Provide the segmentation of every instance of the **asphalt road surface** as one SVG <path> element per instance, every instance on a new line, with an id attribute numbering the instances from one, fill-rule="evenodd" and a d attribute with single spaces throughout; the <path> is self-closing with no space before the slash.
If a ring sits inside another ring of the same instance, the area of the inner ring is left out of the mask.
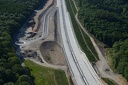
<path id="1" fill-rule="evenodd" d="M 66 7 L 65 0 L 57 0 L 57 2 L 56 7 L 54 7 L 50 9 L 48 9 L 44 15 L 44 21 L 43 26 L 41 24 L 41 27 L 43 27 L 42 33 L 42 36 L 36 39 L 29 41 L 25 40 L 23 44 L 20 44 L 23 46 L 28 45 L 28 44 L 36 42 L 41 39 L 45 39 L 47 37 L 48 33 L 49 18 L 50 14 L 56 11 L 58 11 L 58 15 L 59 15 L 58 17 L 59 21 L 58 19 L 58 24 L 60 27 L 60 32 L 63 44 L 63 48 L 65 56 L 68 66 L 69 70 L 70 70 L 73 81 L 76 85 L 103 85 L 102 81 L 101 80 L 96 73 L 90 63 L 86 56 L 86 54 L 82 52 L 80 48 L 74 33 L 72 25 L 70 18 L 70 16 L 68 12 Z"/>
<path id="2" fill-rule="evenodd" d="M 57 0 L 57 6 L 59 10 L 59 22 L 61 31 L 61 35 L 63 44 L 63 49 L 65 53 L 67 62 L 71 73 L 72 74 L 72 78 L 76 85 L 103 85 L 102 81 L 101 80 L 96 73 L 92 67 L 89 61 L 86 56 L 87 55 L 83 53 L 79 47 L 79 45 L 78 44 L 75 36 L 74 33 L 71 22 L 69 14 L 66 7 L 65 0 Z"/>

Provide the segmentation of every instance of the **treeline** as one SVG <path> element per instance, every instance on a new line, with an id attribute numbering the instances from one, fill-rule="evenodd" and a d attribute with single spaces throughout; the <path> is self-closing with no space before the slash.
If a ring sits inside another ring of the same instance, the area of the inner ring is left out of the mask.
<path id="1" fill-rule="evenodd" d="M 114 44 L 112 49 L 110 50 L 109 51 L 112 58 L 113 65 L 116 70 L 115 71 L 120 74 L 122 74 L 128 81 L 128 39 L 124 41 L 119 41 L 115 43 Z"/>
<path id="2" fill-rule="evenodd" d="M 14 48 L 12 46 L 12 37 L 19 29 L 27 19 L 37 7 L 41 6 L 41 4 L 46 0 L 0 0 L 0 85 L 30 85 L 30 78 L 26 75 L 25 74 L 23 69 L 21 65 L 20 66 L 20 61 L 15 52 Z"/>
<path id="3" fill-rule="evenodd" d="M 128 80 L 128 40 L 125 39 L 128 39 L 128 1 L 124 0 L 75 0 L 79 8 L 78 18 L 91 34 L 92 34 L 98 39 L 103 42 L 110 47 L 112 47 L 111 52 L 112 50 L 113 55 L 111 55 L 112 58 L 112 62 L 116 71 L 117 72 L 121 74 Z"/>
<path id="4" fill-rule="evenodd" d="M 115 42 L 120 40 L 120 39 L 124 40 L 128 38 L 128 7 L 128 1 L 124 0 L 75 0 L 80 8 L 78 16 L 82 23 L 87 29 L 90 33 L 91 33 L 98 39 L 103 42 L 107 45 L 111 47 L 114 43 Z"/>

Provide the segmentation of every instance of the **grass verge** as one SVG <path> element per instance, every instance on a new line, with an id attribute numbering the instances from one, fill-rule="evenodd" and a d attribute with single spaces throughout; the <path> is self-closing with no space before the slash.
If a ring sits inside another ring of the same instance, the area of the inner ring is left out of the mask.
<path id="1" fill-rule="evenodd" d="M 75 15 L 77 12 L 77 11 L 73 1 L 71 0 L 69 0 L 70 4 L 71 7 Z M 72 3 L 72 4 L 71 5 L 71 3 Z"/>
<path id="2" fill-rule="evenodd" d="M 24 62 L 30 73 L 34 78 L 34 81 L 36 85 L 69 85 L 68 82 L 67 78 L 64 71 L 61 70 L 57 70 L 45 67 L 38 65 L 33 62 L 29 60 L 25 60 L 25 62 Z"/>
<path id="3" fill-rule="evenodd" d="M 109 65 L 112 70 L 116 73 L 116 70 L 113 64 L 112 57 L 112 56 L 116 55 L 115 54 L 111 48 L 107 48 L 106 50 L 107 60 Z"/>
<path id="4" fill-rule="evenodd" d="M 75 33 L 78 41 L 82 49 L 86 54 L 89 60 L 92 62 L 96 61 L 96 59 L 97 58 L 98 60 L 98 56 L 94 48 L 90 39 L 86 34 L 87 33 L 84 33 L 83 29 L 82 31 L 76 20 L 75 19 L 76 8 L 75 7 L 72 1 L 73 0 L 66 0 L 66 3 L 68 11 L 69 11 L 73 26 L 74 30 Z M 89 50 L 90 48 L 93 53 L 93 54 L 89 51 L 91 50 Z M 88 46 L 89 48 L 89 49 L 88 50 Z M 93 56 L 96 56 L 96 58 L 95 57 Z M 86 43 L 85 41 L 86 39 Z"/>
<path id="5" fill-rule="evenodd" d="M 101 78 L 109 85 L 119 85 L 114 82 L 114 81 L 107 78 Z"/>
<path id="6" fill-rule="evenodd" d="M 46 62 L 50 62 L 51 58 L 50 56 L 45 56 L 44 58 Z"/>

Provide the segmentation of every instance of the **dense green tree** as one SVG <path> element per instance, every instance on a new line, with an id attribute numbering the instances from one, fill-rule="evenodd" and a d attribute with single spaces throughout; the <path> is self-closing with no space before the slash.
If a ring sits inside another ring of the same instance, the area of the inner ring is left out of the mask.
<path id="1" fill-rule="evenodd" d="M 123 62 L 119 63 L 119 64 L 117 68 L 117 72 L 123 74 L 124 71 L 126 66 L 128 65 L 126 64 L 128 63 Z"/>
<path id="2" fill-rule="evenodd" d="M 79 0 L 75 0 L 80 9 L 79 8 L 78 17 L 79 19 L 82 23 L 87 29 L 90 33 L 91 33 L 97 38 L 101 41 L 102 41 L 106 44 L 111 47 L 115 42 L 120 40 L 121 39 L 125 40 L 126 39 L 128 38 L 128 2 L 123 0 L 124 1 L 116 0 L 113 1 L 109 0 Z"/>
<path id="3" fill-rule="evenodd" d="M 18 82 L 17 80 L 18 85 L 24 85 L 22 84 L 27 82 L 29 85 L 30 81 L 30 79 L 27 75 L 23 75 L 19 77 Z"/>
<path id="4" fill-rule="evenodd" d="M 4 82 L 3 79 L 0 79 L 0 85 L 3 85 Z"/>
<path id="5" fill-rule="evenodd" d="M 128 72 L 128 48 L 127 50 L 128 46 L 128 39 L 124 41 L 121 41 L 121 40 L 115 43 L 114 44 L 111 49 L 113 53 L 112 57 L 111 55 L 112 59 L 113 65 L 115 67 L 116 71 L 116 72 L 122 74 L 128 81 L 128 74 L 127 76 Z"/>
<path id="6" fill-rule="evenodd" d="M 19 61 L 18 57 L 11 57 L 7 59 L 9 60 L 8 61 L 12 66 L 16 64 L 20 64 L 20 59 Z"/>
<path id="7" fill-rule="evenodd" d="M 14 75 L 15 75 L 11 69 L 7 69 L 5 72 L 6 76 L 6 81 L 5 79 L 6 82 L 15 81 L 16 79 Z"/>
<path id="8" fill-rule="evenodd" d="M 126 79 L 128 80 L 128 66 L 127 66 L 124 71 L 126 73 L 124 74 Z"/>
<path id="9" fill-rule="evenodd" d="M 23 67 L 22 69 L 21 65 L 17 64 L 15 64 L 12 68 L 13 71 L 19 74 L 23 74 L 24 72 Z"/>
<path id="10" fill-rule="evenodd" d="M 17 55 L 14 53 L 9 52 L 6 54 L 10 57 L 15 57 Z"/>
<path id="11" fill-rule="evenodd" d="M 111 50 L 113 54 L 111 57 L 112 57 L 112 62 L 116 72 L 121 74 L 128 80 L 128 45 L 128 1 L 126 0 L 75 0 L 79 8 L 78 15 L 78 17 L 80 21 L 86 28 L 86 29 L 98 39 L 106 44 L 107 46 L 112 47 Z"/>
<path id="12" fill-rule="evenodd" d="M 25 74 L 23 69 L 21 65 L 20 66 L 20 61 L 15 52 L 14 48 L 12 47 L 13 37 L 19 29 L 31 15 L 34 11 L 36 9 L 40 6 L 42 5 L 42 3 L 46 0 L 0 0 L 0 85 L 19 85 L 14 83 L 17 82 L 20 76 L 24 75 Z M 20 85 L 30 85 L 30 81 L 23 81 L 18 84 Z"/>
<path id="13" fill-rule="evenodd" d="M 25 82 L 21 82 L 17 85 L 30 85 L 30 83 L 23 81 Z"/>
<path id="14" fill-rule="evenodd" d="M 5 83 L 4 85 L 16 85 L 12 82 L 7 82 L 9 83 Z"/>

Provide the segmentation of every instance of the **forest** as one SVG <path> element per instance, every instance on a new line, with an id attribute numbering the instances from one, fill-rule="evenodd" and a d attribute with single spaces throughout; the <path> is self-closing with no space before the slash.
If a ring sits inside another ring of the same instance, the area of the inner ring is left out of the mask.
<path id="1" fill-rule="evenodd" d="M 12 45 L 13 37 L 20 28 L 30 16 L 31 16 L 35 9 L 36 9 L 40 6 L 41 6 L 44 1 L 47 1 L 45 0 L 0 0 L 0 85 L 30 85 L 30 79 L 25 73 L 20 63 L 20 61 L 15 52 L 15 50 Z"/>
<path id="2" fill-rule="evenodd" d="M 121 40 L 117 42 L 116 41 L 111 49 L 110 47 L 109 53 L 112 58 L 113 64 L 112 64 L 115 69 L 113 70 L 116 72 L 123 75 L 128 81 L 128 39 L 124 40 L 126 41 L 121 41 Z"/>
<path id="3" fill-rule="evenodd" d="M 120 39 L 124 40 L 128 38 L 128 7 L 128 1 L 124 0 L 75 0 L 80 8 L 78 16 L 82 23 L 87 29 L 90 33 L 91 33 L 98 39 L 103 42 L 107 45 L 111 47 L 114 43 L 115 42 L 120 40 Z"/>
<path id="4" fill-rule="evenodd" d="M 126 46 L 128 45 L 128 10 L 128 1 L 126 0 L 75 0 L 77 4 L 78 8 L 79 6 L 78 17 L 79 19 L 83 25 L 88 31 L 89 32 L 96 38 L 106 44 L 108 48 L 109 47 L 112 48 L 113 52 L 114 52 L 115 56 L 111 56 L 112 58 L 112 62 L 117 72 L 121 74 L 128 80 L 128 60 L 128 51 Z"/>

